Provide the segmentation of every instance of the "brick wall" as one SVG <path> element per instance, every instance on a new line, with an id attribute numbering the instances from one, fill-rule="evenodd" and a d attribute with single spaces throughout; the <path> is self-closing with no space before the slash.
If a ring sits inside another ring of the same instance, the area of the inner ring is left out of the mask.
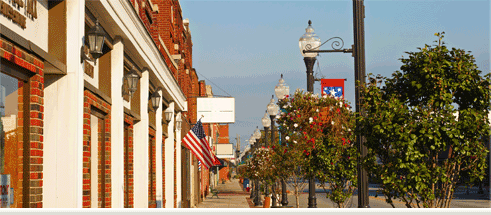
<path id="1" fill-rule="evenodd" d="M 110 134 L 111 106 L 88 90 L 84 90 L 84 121 L 83 138 L 84 142 L 83 151 L 83 208 L 91 208 L 91 175 L 89 170 L 91 165 L 91 147 L 95 147 L 95 143 L 91 143 L 91 113 L 94 108 L 105 114 L 104 120 L 99 120 L 98 129 L 99 136 L 97 145 L 99 153 L 98 158 L 98 175 L 99 179 L 104 178 L 98 182 L 98 195 L 99 203 L 98 207 L 111 208 L 111 151 Z M 102 149 L 105 148 L 104 163 L 102 163 L 103 158 Z M 102 188 L 105 192 L 105 196 L 102 196 Z M 104 126 L 106 130 L 100 130 Z M 102 138 L 104 135 L 104 141 Z"/>
<path id="2" fill-rule="evenodd" d="M 165 185 L 165 160 L 166 162 L 165 155 L 165 144 L 166 136 L 164 135 L 162 135 L 162 179 L 162 189 L 163 187 L 162 196 L 162 204 L 164 207 L 166 202 L 165 195 L 166 188 Z"/>
<path id="3" fill-rule="evenodd" d="M 152 191 L 150 192 L 148 198 L 148 207 L 151 208 L 156 208 L 156 150 L 155 152 L 156 146 L 156 139 L 155 137 L 156 133 L 154 129 L 150 128 L 149 129 L 149 164 L 148 162 L 149 168 L 149 178 L 148 189 Z"/>
<path id="4" fill-rule="evenodd" d="M 229 138 L 229 126 L 228 124 L 224 124 L 222 125 L 218 125 L 219 135 L 218 143 L 221 144 L 230 143 Z"/>
<path id="5" fill-rule="evenodd" d="M 35 56 L 28 53 L 21 48 L 1 38 L 0 39 L 0 59 L 8 61 L 18 66 L 21 71 L 32 75 L 27 82 L 18 81 L 18 103 L 19 107 L 18 118 L 18 134 L 17 157 L 13 156 L 12 158 L 17 160 L 17 167 L 14 166 L 11 178 L 15 193 L 13 198 L 18 199 L 16 207 L 42 208 L 43 162 L 43 134 L 44 112 L 44 65 L 43 61 Z M 24 115 L 24 110 L 27 111 Z"/>
<path id="6" fill-rule="evenodd" d="M 219 181 L 221 184 L 222 180 L 226 180 L 226 181 L 230 180 L 230 177 L 228 177 L 228 174 L 230 170 L 228 166 L 226 167 L 222 167 L 219 171 Z"/>
<path id="7" fill-rule="evenodd" d="M 124 208 L 134 208 L 134 168 L 133 164 L 134 158 L 133 151 L 134 147 L 133 140 L 133 129 L 134 119 L 125 113 L 124 120 L 127 125 L 128 130 L 127 143 L 127 147 L 124 147 L 125 162 L 124 171 L 124 178 L 125 182 L 128 181 L 124 185 Z"/>

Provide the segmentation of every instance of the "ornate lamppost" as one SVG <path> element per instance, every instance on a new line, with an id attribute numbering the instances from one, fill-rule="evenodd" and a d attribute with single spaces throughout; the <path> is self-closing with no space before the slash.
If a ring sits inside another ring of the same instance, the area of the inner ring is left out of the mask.
<path id="1" fill-rule="evenodd" d="M 278 100 L 283 99 L 284 99 L 286 95 L 289 95 L 289 86 L 287 85 L 286 84 L 283 78 L 283 74 L 281 74 L 281 77 L 278 84 L 275 87 L 275 93 L 278 99 Z M 283 207 L 287 206 L 288 204 L 288 199 L 286 191 L 286 184 L 284 180 L 284 179 L 281 180 L 282 190 L 282 198 L 281 203 Z M 273 199 L 273 204 L 276 203 L 276 198 Z M 287 145 L 283 142 L 282 140 L 282 144 L 285 145 Z M 281 133 L 280 136 L 281 138 Z"/>
<path id="2" fill-rule="evenodd" d="M 365 59 L 364 20 L 365 16 L 364 11 L 364 0 L 353 0 L 353 17 L 354 39 L 354 44 L 351 49 L 342 49 L 344 43 L 342 39 L 338 37 L 334 37 L 321 44 L 320 43 L 320 39 L 314 34 L 314 30 L 311 26 L 312 23 L 309 19 L 309 25 L 306 30 L 306 33 L 300 38 L 299 42 L 300 50 L 303 56 L 307 69 L 307 90 L 312 93 L 314 80 L 313 75 L 313 67 L 315 62 L 315 58 L 319 52 L 336 52 L 353 53 L 355 72 L 355 83 L 359 82 L 363 87 L 365 84 Z M 357 166 L 358 172 L 358 207 L 363 208 L 369 207 L 368 188 L 368 175 L 365 169 L 362 168 L 359 161 Z M 313 177 L 309 179 L 309 207 L 316 207 L 314 178 Z M 356 139 L 361 159 L 366 156 L 367 150 L 364 144 L 364 136 L 358 135 Z M 356 112 L 363 113 L 361 109 L 361 102 L 359 86 L 355 84 L 355 92 Z M 332 50 L 319 50 L 319 47 L 333 39 L 339 39 L 340 41 L 335 41 L 331 44 Z"/>
<path id="3" fill-rule="evenodd" d="M 271 144 L 274 144 L 275 142 L 274 136 L 275 132 L 274 119 L 276 116 L 279 110 L 279 108 L 274 99 L 274 95 L 272 95 L 272 98 L 267 106 L 267 113 L 269 114 L 271 123 Z M 277 197 L 273 196 L 273 206 L 276 202 L 276 198 Z M 275 189 L 274 184 L 273 185 L 272 189 L 274 190 Z M 275 194 L 273 191 L 273 195 Z"/>

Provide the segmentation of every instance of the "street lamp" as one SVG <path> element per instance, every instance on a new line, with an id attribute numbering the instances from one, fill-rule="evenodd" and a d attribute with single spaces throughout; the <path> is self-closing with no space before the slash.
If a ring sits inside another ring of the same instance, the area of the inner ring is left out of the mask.
<path id="1" fill-rule="evenodd" d="M 262 124 L 264 128 L 264 138 L 265 146 L 267 147 L 269 146 L 267 138 L 268 136 L 268 132 L 269 128 L 271 125 L 271 121 L 268 115 L 267 110 L 261 120 Z M 269 193 L 267 192 L 264 194 L 266 195 Z M 266 188 L 267 190 L 267 186 L 266 184 Z"/>
<path id="2" fill-rule="evenodd" d="M 340 49 L 343 47 L 344 43 L 342 39 L 338 37 L 334 37 L 319 45 L 320 40 L 318 40 L 311 27 L 312 22 L 309 19 L 309 25 L 306 30 L 306 33 L 300 38 L 299 42 L 300 50 L 304 58 L 307 69 L 307 91 L 313 93 L 313 85 L 314 81 L 313 74 L 313 67 L 315 62 L 315 58 L 319 52 L 338 52 L 351 53 L 354 58 L 355 76 L 355 82 L 356 84 L 359 80 L 360 86 L 365 86 L 365 51 L 364 28 L 364 20 L 365 16 L 364 11 L 364 0 L 353 0 L 353 17 L 354 39 L 354 45 L 352 45 L 352 49 Z M 368 188 L 368 176 L 366 171 L 358 161 L 358 207 L 363 208 L 369 207 Z M 313 177 L 309 179 L 309 207 L 316 207 L 315 196 L 315 187 Z M 357 135 L 356 139 L 361 159 L 366 156 L 367 150 L 364 144 L 365 140 L 363 136 Z M 358 85 L 355 85 L 355 92 L 356 112 L 364 114 L 361 110 L 361 103 L 360 90 Z M 342 42 L 334 41 L 331 46 L 334 50 L 318 50 L 319 47 L 331 40 L 332 39 L 338 39 Z M 357 119 L 357 124 L 359 123 Z"/>
<path id="3" fill-rule="evenodd" d="M 275 93 L 278 99 L 284 99 L 287 94 L 288 96 L 289 92 L 289 86 L 288 86 L 283 82 L 285 82 L 283 78 L 283 74 L 281 74 L 281 77 L 278 84 L 275 87 Z"/>
<path id="4" fill-rule="evenodd" d="M 257 141 L 258 140 L 261 138 L 261 133 L 259 129 L 258 130 L 258 125 L 256 129 L 254 132 L 254 137 Z"/>
<path id="5" fill-rule="evenodd" d="M 275 86 L 275 93 L 279 100 L 282 99 L 284 99 L 286 95 L 289 95 L 289 86 L 287 85 L 286 84 L 283 78 L 283 74 L 281 74 L 281 77 L 277 86 Z M 282 200 L 281 202 L 282 206 L 287 206 L 288 204 L 288 199 L 286 191 L 286 184 L 284 180 L 285 179 L 281 179 L 282 191 Z M 277 203 L 276 202 L 276 198 L 273 199 L 273 204 Z"/>
<path id="6" fill-rule="evenodd" d="M 274 119 L 277 114 L 279 110 L 279 106 L 275 103 L 274 96 L 273 94 L 272 97 L 272 98 L 267 106 L 267 113 L 269 114 L 271 123 L 271 144 L 275 143 L 274 137 L 275 129 L 274 123 Z M 282 95 L 284 90 L 282 86 L 278 91 L 278 93 L 279 91 Z M 273 195 L 274 201 L 275 199 L 275 197 Z M 269 193 L 265 194 L 268 195 Z M 267 189 L 266 191 L 268 191 Z M 277 202 L 273 202 L 275 203 Z M 276 92 L 276 89 L 275 90 Z M 273 188 L 274 190 L 274 187 Z"/>
<path id="7" fill-rule="evenodd" d="M 262 204 L 261 200 L 260 199 L 260 190 L 259 179 L 256 179 L 254 185 L 254 189 L 255 191 L 253 197 L 254 195 L 254 202 L 255 206 L 258 206 Z M 258 136 L 255 131 L 255 133 L 251 136 L 250 142 L 253 144 L 254 144 L 254 151 L 257 150 L 258 146 L 259 145 L 254 143 L 259 139 L 255 137 Z M 259 138 L 260 136 L 260 131 L 259 133 Z M 257 129 L 256 129 L 257 131 L 259 130 Z"/>
<path id="8" fill-rule="evenodd" d="M 307 53 L 303 51 L 306 50 L 318 50 L 318 49 L 321 44 L 320 38 L 314 33 L 314 30 L 312 26 L 311 27 L 312 21 L 311 23 L 310 19 L 308 23 L 309 25 L 306 29 L 306 33 L 299 39 L 299 46 L 301 53 L 304 58 L 304 61 L 307 68 L 307 89 L 309 92 L 313 92 L 313 86 L 314 82 L 313 69 L 316 59 L 316 56 L 318 56 L 318 52 L 311 52 Z"/>

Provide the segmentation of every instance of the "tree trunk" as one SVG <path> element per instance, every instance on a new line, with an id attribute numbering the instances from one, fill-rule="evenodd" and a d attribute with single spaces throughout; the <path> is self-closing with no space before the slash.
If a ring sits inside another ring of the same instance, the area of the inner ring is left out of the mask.
<path id="1" fill-rule="evenodd" d="M 295 186 L 295 190 L 296 204 L 296 208 L 299 208 L 299 197 L 298 186 Z"/>

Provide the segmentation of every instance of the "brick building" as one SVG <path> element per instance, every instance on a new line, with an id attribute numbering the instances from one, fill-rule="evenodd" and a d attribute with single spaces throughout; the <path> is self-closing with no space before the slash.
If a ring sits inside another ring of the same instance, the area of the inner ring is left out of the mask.
<path id="1" fill-rule="evenodd" d="M 196 72 L 192 65 L 192 40 L 189 20 L 183 19 L 179 2 L 174 0 L 151 0 L 49 1 L 45 0 L 25 1 L 0 0 L 2 11 L 0 15 L 0 50 L 1 70 L 0 107 L 1 117 L 0 172 L 3 184 L 8 183 L 14 194 L 14 199 L 1 207 L 44 207 L 67 208 L 110 207 L 118 208 L 129 207 L 141 208 L 154 207 L 191 207 L 199 201 L 202 175 L 204 171 L 199 172 L 196 158 L 180 142 L 196 121 L 196 98 L 201 93 Z M 102 28 L 105 36 L 101 55 L 88 54 L 88 31 L 97 24 Z M 133 71 L 140 77 L 135 92 L 130 93 L 128 80 L 124 78 Z M 160 103 L 152 104 L 152 94 L 160 98 Z"/>

